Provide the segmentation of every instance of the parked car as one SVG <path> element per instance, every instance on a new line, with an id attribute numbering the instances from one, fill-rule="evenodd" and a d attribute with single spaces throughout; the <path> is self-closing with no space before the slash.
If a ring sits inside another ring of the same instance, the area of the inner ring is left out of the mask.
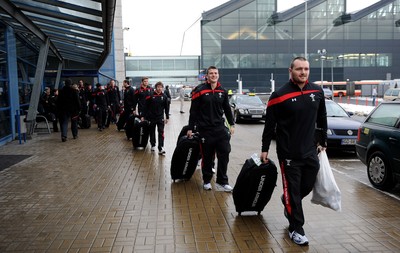
<path id="1" fill-rule="evenodd" d="M 187 101 L 191 100 L 191 97 L 192 93 L 191 95 L 192 91 L 192 88 L 188 87 L 186 88 L 184 88 L 184 100 Z"/>
<path id="2" fill-rule="evenodd" d="M 250 92 L 250 90 L 248 89 L 242 89 L 242 94 L 249 94 Z M 237 89 L 232 92 L 235 94 L 239 94 L 238 91 L 240 90 Z"/>
<path id="3" fill-rule="evenodd" d="M 346 111 L 338 104 L 332 100 L 326 99 L 325 101 L 326 105 L 328 126 L 327 134 L 327 138 L 328 150 L 333 149 L 351 151 L 355 151 L 355 147 L 357 136 L 358 129 L 361 124 L 362 123 L 352 118 L 351 119 L 352 113 Z"/>
<path id="4" fill-rule="evenodd" d="M 378 105 L 367 117 L 358 130 L 358 137 L 356 145 L 356 150 L 358 158 L 365 164 L 367 165 L 367 172 L 368 178 L 372 185 L 377 188 L 383 190 L 389 190 L 393 188 L 396 183 L 400 182 L 400 102 L 394 101 L 396 102 L 384 102 Z"/>
<path id="5" fill-rule="evenodd" d="M 400 88 L 390 88 L 384 93 L 383 100 L 386 101 L 392 101 L 399 100 L 400 98 Z"/>
<path id="6" fill-rule="evenodd" d="M 333 95 L 332 89 L 331 91 L 329 88 L 323 88 L 325 98 L 332 99 Z"/>
<path id="7" fill-rule="evenodd" d="M 234 118 L 235 123 L 245 120 L 254 120 L 258 121 L 261 120 L 265 120 L 266 114 L 266 105 L 262 101 L 259 96 L 254 94 L 250 93 L 248 94 L 234 94 L 230 99 L 230 103 L 232 110 Z"/>

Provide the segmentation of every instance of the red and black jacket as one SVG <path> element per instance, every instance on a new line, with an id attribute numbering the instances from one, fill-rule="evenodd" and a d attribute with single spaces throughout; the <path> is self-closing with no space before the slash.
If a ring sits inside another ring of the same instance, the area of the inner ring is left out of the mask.
<path id="1" fill-rule="evenodd" d="M 133 110 L 135 110 L 137 105 L 138 109 L 138 112 L 141 117 L 143 114 L 143 109 L 145 106 L 147 96 L 148 97 L 152 95 L 153 91 L 153 90 L 150 86 L 144 87 L 141 85 L 139 89 L 138 87 L 135 91 L 133 99 Z"/>
<path id="2" fill-rule="evenodd" d="M 169 119 L 169 111 L 168 100 L 167 96 L 163 93 L 157 94 L 159 93 L 155 92 L 153 94 L 147 97 L 146 98 L 146 105 L 144 108 L 143 112 L 143 116 L 149 121 L 158 120 L 164 119 L 164 115 L 165 113 L 166 119 Z"/>
<path id="3" fill-rule="evenodd" d="M 227 120 L 230 125 L 234 125 L 234 123 L 231 108 L 229 104 L 229 100 L 227 91 L 218 83 L 216 88 L 213 90 L 211 87 L 210 83 L 204 83 L 199 85 L 193 90 L 192 95 L 192 99 L 190 111 L 189 122 L 189 129 L 192 130 L 202 131 L 203 130 L 211 130 L 220 127 L 224 127 L 225 120 L 224 113 Z"/>
<path id="4" fill-rule="evenodd" d="M 316 152 L 316 147 L 315 134 L 316 128 L 321 130 L 321 136 L 319 141 L 321 145 L 326 146 L 327 134 L 327 118 L 324 94 L 321 87 L 313 83 L 307 83 L 302 89 L 296 84 L 290 80 L 290 81 L 276 91 L 272 93 L 267 106 L 267 112 L 264 130 L 262 137 L 262 152 L 268 152 L 271 141 L 276 131 L 276 138 L 278 158 L 301 159 L 307 157 Z"/>

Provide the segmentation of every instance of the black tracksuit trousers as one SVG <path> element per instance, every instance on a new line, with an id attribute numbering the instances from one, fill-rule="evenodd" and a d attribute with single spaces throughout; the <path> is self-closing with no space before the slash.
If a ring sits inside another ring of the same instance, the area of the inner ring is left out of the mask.
<path id="1" fill-rule="evenodd" d="M 149 128 L 150 142 L 152 147 L 155 146 L 156 142 L 156 135 L 155 131 L 157 126 L 158 138 L 158 150 L 161 151 L 161 150 L 164 146 L 164 125 L 165 127 L 164 119 L 151 119 Z"/>
<path id="2" fill-rule="evenodd" d="M 228 184 L 227 168 L 229 160 L 229 155 L 231 151 L 230 138 L 230 134 L 225 126 L 221 126 L 220 128 L 204 131 L 200 131 L 201 148 L 202 162 L 202 172 L 204 184 L 209 183 L 213 176 L 212 167 L 213 169 L 215 156 L 216 155 L 218 162 L 216 183 L 223 185 Z"/>
<path id="3" fill-rule="evenodd" d="M 286 159 L 282 157 L 279 157 L 279 161 L 282 175 L 283 193 L 283 203 L 287 211 L 289 223 L 289 232 L 295 231 L 302 235 L 305 234 L 303 227 L 304 223 L 304 215 L 302 205 L 302 199 L 308 195 L 312 190 L 314 186 L 317 174 L 319 170 L 319 160 L 316 152 L 314 154 L 304 159 Z"/>

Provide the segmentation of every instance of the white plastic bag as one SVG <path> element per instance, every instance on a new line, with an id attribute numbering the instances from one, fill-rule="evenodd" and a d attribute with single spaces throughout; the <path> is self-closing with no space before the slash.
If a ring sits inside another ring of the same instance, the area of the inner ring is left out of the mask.
<path id="1" fill-rule="evenodd" d="M 331 169 L 326 151 L 321 151 L 318 156 L 320 161 L 320 169 L 317 175 L 316 181 L 314 186 L 313 191 L 311 202 L 317 204 L 330 208 L 336 211 L 341 211 L 341 193 L 337 185 L 335 180 Z"/>

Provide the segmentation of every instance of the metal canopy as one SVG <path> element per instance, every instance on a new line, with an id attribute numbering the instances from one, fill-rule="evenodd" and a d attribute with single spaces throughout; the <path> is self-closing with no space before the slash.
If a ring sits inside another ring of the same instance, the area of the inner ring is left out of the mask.
<path id="1" fill-rule="evenodd" d="M 277 12 L 273 14 L 268 18 L 267 22 L 268 26 L 272 26 L 277 24 L 281 22 L 284 22 L 290 20 L 299 15 L 305 12 L 305 2 L 302 3 L 287 10 L 283 12 Z M 319 5 L 324 2 L 326 2 L 326 0 L 308 0 L 307 3 L 307 11 Z"/>
<path id="2" fill-rule="evenodd" d="M 255 0 L 232 0 L 227 2 L 208 11 L 202 13 L 202 22 L 206 22 L 213 21 L 226 15 L 254 1 Z"/>
<path id="3" fill-rule="evenodd" d="M 356 21 L 378 10 L 395 1 L 396 0 L 381 0 L 361 10 L 354 13 L 346 13 L 340 16 L 333 21 L 334 26 L 339 26 L 347 23 Z"/>
<path id="4" fill-rule="evenodd" d="M 112 32 L 115 12 L 116 0 L 0 0 L 0 20 L 12 27 L 15 31 L 17 36 L 27 42 L 25 43 L 39 52 L 40 47 L 48 37 L 50 42 L 49 51 L 49 55 L 58 58 L 59 61 L 70 60 L 91 65 L 100 69 L 111 49 Z"/>

